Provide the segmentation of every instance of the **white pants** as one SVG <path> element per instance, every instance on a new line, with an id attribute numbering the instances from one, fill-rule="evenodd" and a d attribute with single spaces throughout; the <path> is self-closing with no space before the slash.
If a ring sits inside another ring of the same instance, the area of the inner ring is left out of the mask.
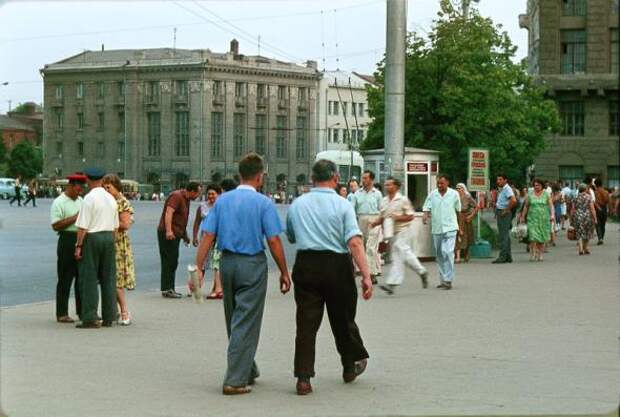
<path id="1" fill-rule="evenodd" d="M 381 273 L 381 267 L 378 255 L 378 248 L 380 241 L 381 226 L 377 226 L 373 228 L 369 227 L 370 222 L 374 221 L 377 217 L 376 215 L 360 215 L 358 221 L 361 232 L 362 231 L 365 250 L 366 260 L 370 270 L 370 275 L 377 275 Z"/>
<path id="2" fill-rule="evenodd" d="M 441 282 L 452 282 L 454 277 L 454 250 L 456 241 L 457 231 L 452 231 L 439 234 L 432 234 L 433 243 Z"/>
<path id="3" fill-rule="evenodd" d="M 426 273 L 426 268 L 421 264 L 411 247 L 411 244 L 413 229 L 410 227 L 396 234 L 391 243 L 391 252 L 392 266 L 389 275 L 386 280 L 386 284 L 391 285 L 399 285 L 403 282 L 406 265 L 415 271 L 419 275 Z"/>

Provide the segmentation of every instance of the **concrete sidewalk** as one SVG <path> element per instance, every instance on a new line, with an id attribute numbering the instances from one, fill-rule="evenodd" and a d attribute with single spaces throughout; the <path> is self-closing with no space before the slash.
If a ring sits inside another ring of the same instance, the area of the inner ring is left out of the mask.
<path id="1" fill-rule="evenodd" d="M 257 360 L 262 374 L 251 394 L 238 397 L 221 396 L 221 385 L 225 367 L 226 336 L 221 301 L 211 301 L 198 305 L 189 299 L 177 300 L 164 299 L 157 293 L 133 293 L 128 298 L 135 321 L 132 326 L 84 330 L 55 323 L 53 302 L 1 309 L 1 406 L 10 417 L 53 417 L 336 416 L 491 415 L 564 415 L 605 414 L 617 416 L 620 387 L 619 337 L 620 331 L 620 286 L 618 263 L 618 226 L 611 224 L 606 246 L 594 246 L 591 256 L 577 256 L 573 244 L 561 236 L 559 246 L 551 250 L 543 263 L 529 263 L 523 245 L 515 246 L 513 264 L 492 265 L 488 259 L 458 266 L 454 290 L 448 292 L 435 289 L 437 268 L 430 262 L 431 288 L 423 291 L 418 278 L 407 280 L 394 297 L 377 290 L 372 300 L 359 302 L 357 321 L 371 356 L 367 372 L 351 385 L 342 384 L 340 363 L 326 319 L 317 342 L 317 376 L 313 381 L 315 392 L 307 397 L 295 396 L 292 369 L 295 323 L 294 298 L 278 294 L 276 275 L 272 274 Z"/>

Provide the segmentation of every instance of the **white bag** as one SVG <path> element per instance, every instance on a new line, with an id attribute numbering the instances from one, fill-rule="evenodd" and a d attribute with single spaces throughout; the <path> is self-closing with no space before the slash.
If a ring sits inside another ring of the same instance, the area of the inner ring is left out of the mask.
<path id="1" fill-rule="evenodd" d="M 526 238 L 527 236 L 527 225 L 524 223 L 519 223 L 511 229 L 511 235 L 516 239 L 520 241 Z"/>

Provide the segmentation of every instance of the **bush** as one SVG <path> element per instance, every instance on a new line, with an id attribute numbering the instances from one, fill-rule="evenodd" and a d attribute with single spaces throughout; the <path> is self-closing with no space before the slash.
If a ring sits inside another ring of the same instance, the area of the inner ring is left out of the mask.
<path id="1" fill-rule="evenodd" d="M 498 232 L 489 225 L 485 220 L 481 219 L 481 239 L 488 241 L 493 249 L 498 249 Z"/>

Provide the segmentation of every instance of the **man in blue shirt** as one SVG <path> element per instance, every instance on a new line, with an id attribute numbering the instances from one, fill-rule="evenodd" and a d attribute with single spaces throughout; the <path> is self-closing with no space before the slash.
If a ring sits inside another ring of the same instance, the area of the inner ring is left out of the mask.
<path id="1" fill-rule="evenodd" d="M 287 214 L 287 235 L 291 243 L 296 243 L 298 251 L 293 271 L 294 292 L 297 307 L 296 320 L 297 326 L 295 348 L 294 373 L 298 380 L 296 388 L 299 395 L 306 395 L 313 391 L 309 379 L 314 377 L 315 349 L 316 337 L 326 305 L 330 323 L 343 368 L 343 379 L 345 383 L 350 383 L 365 370 L 368 356 L 355 321 L 357 298 L 357 292 L 351 256 L 361 271 L 363 298 L 368 300 L 372 295 L 372 284 L 365 256 L 363 243 L 352 206 L 334 191 L 338 181 L 338 169 L 332 161 L 320 160 L 313 165 L 312 172 L 314 188 L 294 201 Z"/>
<path id="2" fill-rule="evenodd" d="M 498 258 L 493 261 L 494 264 L 508 263 L 512 262 L 511 250 L 510 231 L 512 224 L 512 209 L 517 203 L 514 193 L 505 174 L 499 174 L 496 181 L 499 191 L 496 206 L 496 213 L 500 251 Z"/>
<path id="3" fill-rule="evenodd" d="M 223 387 L 223 395 L 247 394 L 251 391 L 250 386 L 259 375 L 259 371 L 254 359 L 258 344 L 267 286 L 267 261 L 264 251 L 264 243 L 265 239 L 280 271 L 280 290 L 284 294 L 290 290 L 290 279 L 282 245 L 279 235 L 283 230 L 275 207 L 271 200 L 255 191 L 263 185 L 264 166 L 262 158 L 256 154 L 250 153 L 239 162 L 239 172 L 242 182 L 235 190 L 225 193 L 218 199 L 207 217 L 205 229 L 206 233 L 199 246 L 196 261 L 196 265 L 204 265 L 213 242 L 217 237 L 217 249 L 221 250 L 220 270 L 224 295 L 224 304 L 226 324 L 229 341 L 227 356 L 228 365 Z M 199 268 L 200 285 L 205 278 Z"/>

